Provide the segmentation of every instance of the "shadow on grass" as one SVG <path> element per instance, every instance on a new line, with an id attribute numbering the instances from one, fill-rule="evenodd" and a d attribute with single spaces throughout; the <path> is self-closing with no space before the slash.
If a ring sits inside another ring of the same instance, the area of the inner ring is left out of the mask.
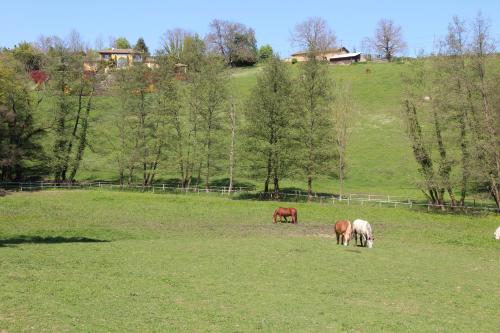
<path id="1" fill-rule="evenodd" d="M 2 239 L 0 237 L 0 247 L 9 245 L 30 244 L 50 244 L 73 243 L 94 243 L 109 242 L 109 240 L 103 240 L 84 237 L 74 237 L 52 236 L 48 236 L 44 237 L 40 236 L 29 236 L 21 235 L 13 237 Z"/>

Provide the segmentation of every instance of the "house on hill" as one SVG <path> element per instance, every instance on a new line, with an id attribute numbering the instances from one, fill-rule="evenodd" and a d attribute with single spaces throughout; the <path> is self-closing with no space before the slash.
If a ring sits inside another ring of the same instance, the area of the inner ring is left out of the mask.
<path id="1" fill-rule="evenodd" d="M 357 62 L 365 61 L 365 60 L 359 52 L 356 52 L 352 53 L 346 53 L 335 55 L 334 55 L 328 59 L 330 63 L 335 64 L 351 64 Z"/>
<path id="2" fill-rule="evenodd" d="M 144 57 L 143 52 L 133 49 L 117 49 L 111 48 L 113 49 L 98 51 L 100 57 L 100 61 L 113 62 L 117 68 L 122 68 L 129 67 L 135 62 L 142 62 Z"/>
<path id="3" fill-rule="evenodd" d="M 315 53 L 315 58 L 318 60 L 324 60 L 328 61 L 333 64 L 350 64 L 354 62 L 358 62 L 364 60 L 361 53 L 352 53 L 344 47 L 338 48 L 333 48 L 323 51 L 319 51 Z M 295 59 L 299 62 L 303 62 L 308 60 L 309 52 L 305 51 L 301 51 L 291 55 L 292 59 Z"/>
<path id="4" fill-rule="evenodd" d="M 341 48 L 334 48 L 328 49 L 324 51 L 320 51 L 316 52 L 315 57 L 318 60 L 328 60 L 335 55 L 346 54 L 350 52 L 344 47 L 339 47 Z M 294 53 L 290 56 L 295 59 L 299 62 L 303 62 L 308 60 L 308 56 L 309 52 L 307 51 L 302 51 Z"/>

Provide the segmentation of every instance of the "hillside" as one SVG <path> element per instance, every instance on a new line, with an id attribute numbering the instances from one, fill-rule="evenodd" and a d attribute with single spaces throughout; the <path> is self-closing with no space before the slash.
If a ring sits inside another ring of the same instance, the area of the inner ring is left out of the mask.
<path id="1" fill-rule="evenodd" d="M 337 80 L 351 82 L 355 108 L 356 120 L 348 151 L 348 172 L 345 186 L 347 192 L 387 193 L 401 195 L 419 195 L 414 185 L 416 177 L 416 167 L 399 114 L 401 107 L 401 74 L 407 67 L 403 64 L 360 64 L 351 66 L 330 66 L 331 76 Z M 116 139 L 117 131 L 114 125 L 117 119 L 118 100 L 111 96 L 98 96 L 96 103 L 96 108 L 92 115 L 93 123 L 91 130 L 91 149 L 87 151 L 77 179 L 93 179 L 116 180 L 117 176 L 115 156 L 112 147 Z M 252 88 L 261 69 L 260 67 L 231 70 L 231 92 L 238 100 L 241 109 Z M 338 180 L 326 177 L 315 182 L 313 190 L 321 192 L 338 192 Z M 259 189 L 264 181 L 248 179 L 244 164 L 236 165 L 236 177 L 238 181 L 254 183 Z M 167 159 L 159 169 L 158 181 L 164 181 L 177 176 L 171 174 L 173 166 Z M 282 187 L 306 188 L 306 182 L 301 179 L 283 179 Z M 226 178 L 224 166 L 220 166 L 216 178 Z M 45 115 L 51 116 L 47 109 Z M 45 149 L 50 149 L 48 142 Z"/>

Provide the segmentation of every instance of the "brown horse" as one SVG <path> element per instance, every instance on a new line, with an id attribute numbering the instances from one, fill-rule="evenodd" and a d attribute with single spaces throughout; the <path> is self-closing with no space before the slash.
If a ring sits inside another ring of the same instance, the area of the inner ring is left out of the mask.
<path id="1" fill-rule="evenodd" d="M 279 215 L 280 223 L 282 222 L 282 217 L 284 218 L 286 223 L 288 223 L 286 217 L 291 217 L 293 225 L 298 223 L 297 214 L 297 209 L 295 208 L 286 208 L 280 207 L 275 210 L 273 216 L 273 223 L 277 223 L 277 218 Z"/>
<path id="2" fill-rule="evenodd" d="M 348 245 L 352 235 L 352 227 L 350 221 L 346 220 L 340 220 L 338 221 L 337 221 L 334 228 L 336 234 L 337 244 L 339 244 L 339 240 L 344 246 Z"/>

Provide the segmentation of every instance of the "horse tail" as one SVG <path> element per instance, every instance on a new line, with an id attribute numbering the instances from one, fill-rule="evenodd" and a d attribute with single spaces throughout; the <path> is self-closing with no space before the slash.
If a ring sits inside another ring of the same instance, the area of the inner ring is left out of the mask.
<path id="1" fill-rule="evenodd" d="M 296 209 L 295 212 L 295 223 L 298 224 L 298 213 Z"/>

